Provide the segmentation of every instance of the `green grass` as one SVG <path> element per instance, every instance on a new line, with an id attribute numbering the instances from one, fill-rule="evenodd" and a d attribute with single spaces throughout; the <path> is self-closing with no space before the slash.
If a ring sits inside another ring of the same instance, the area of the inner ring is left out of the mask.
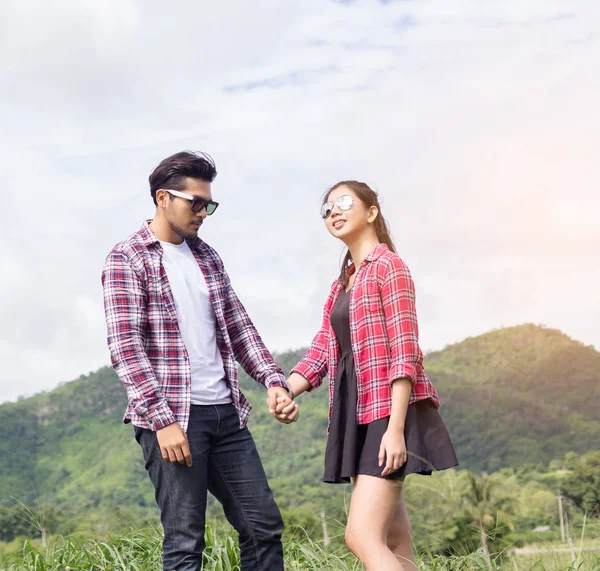
<path id="1" fill-rule="evenodd" d="M 15 553 L 0 558 L 0 571 L 152 571 L 161 569 L 161 532 L 159 528 L 150 528 L 142 530 L 132 530 L 127 533 L 102 541 L 74 536 L 52 538 L 44 548 L 40 542 L 27 540 Z M 320 543 L 312 541 L 300 530 L 288 530 L 284 538 L 286 571 L 360 571 L 362 567 L 351 554 L 341 548 L 326 551 Z M 544 571 L 600 571 L 600 553 L 585 552 L 574 565 L 555 554 L 538 554 L 529 561 L 521 556 L 509 559 L 501 566 L 497 563 L 492 564 L 494 571 L 508 570 L 515 571 L 535 570 Z M 218 533 L 209 527 L 206 534 L 207 546 L 203 570 L 208 571 L 239 571 L 239 553 L 233 532 Z M 487 567 L 482 552 L 478 552 L 462 557 L 437 557 L 419 559 L 419 570 L 424 571 L 486 571 Z"/>
<path id="2" fill-rule="evenodd" d="M 600 571 L 600 556 L 598 551 L 594 552 L 585 552 L 580 554 L 575 550 L 575 560 L 571 559 L 571 554 L 567 552 L 546 553 L 542 554 L 520 555 L 510 561 L 510 564 L 506 564 L 503 569 L 518 571 L 541 571 L 545 570 L 578 571 Z"/>
<path id="3" fill-rule="evenodd" d="M 523 553 L 517 550 L 511 559 L 512 567 L 516 571 L 523 569 L 529 570 L 546 569 L 577 570 L 589 570 L 600 571 L 600 539 L 586 539 L 582 537 L 580 541 L 574 541 L 571 550 L 565 542 L 553 541 L 543 541 L 529 546 L 530 553 Z"/>

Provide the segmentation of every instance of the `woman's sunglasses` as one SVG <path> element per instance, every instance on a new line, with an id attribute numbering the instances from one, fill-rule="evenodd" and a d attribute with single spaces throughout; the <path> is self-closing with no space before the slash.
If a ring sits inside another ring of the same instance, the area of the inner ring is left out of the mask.
<path id="1" fill-rule="evenodd" d="M 336 206 L 342 211 L 347 211 L 351 209 L 354 205 L 352 197 L 349 195 L 342 195 L 334 201 L 327 202 L 322 205 L 320 212 L 320 214 L 323 219 L 327 219 L 331 214 L 333 210 L 334 206 Z"/>
<path id="2" fill-rule="evenodd" d="M 219 204 L 215 201 L 194 197 L 173 189 L 161 189 L 176 197 L 182 198 L 192 202 L 190 206 L 193 213 L 197 213 L 201 212 L 205 207 L 207 215 L 212 215 L 216 210 Z"/>

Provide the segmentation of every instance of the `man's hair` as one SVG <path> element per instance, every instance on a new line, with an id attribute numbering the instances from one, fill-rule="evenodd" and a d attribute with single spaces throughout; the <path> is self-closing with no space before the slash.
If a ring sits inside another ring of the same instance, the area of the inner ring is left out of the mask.
<path id="1" fill-rule="evenodd" d="M 157 189 L 166 188 L 177 190 L 185 190 L 185 178 L 187 177 L 204 180 L 211 183 L 217 175 L 216 165 L 211 156 L 203 152 L 182 151 L 177 153 L 162 160 L 149 177 L 150 192 L 155 205 L 157 205 L 156 196 Z"/>

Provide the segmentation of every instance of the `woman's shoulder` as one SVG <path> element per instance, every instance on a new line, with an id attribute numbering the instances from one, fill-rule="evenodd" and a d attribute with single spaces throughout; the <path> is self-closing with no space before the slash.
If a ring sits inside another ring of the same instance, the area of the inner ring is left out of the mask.
<path id="1" fill-rule="evenodd" d="M 379 277 L 389 277 L 390 272 L 409 273 L 409 268 L 400 255 L 388 248 L 384 248 L 376 261 L 375 268 L 376 272 Z"/>

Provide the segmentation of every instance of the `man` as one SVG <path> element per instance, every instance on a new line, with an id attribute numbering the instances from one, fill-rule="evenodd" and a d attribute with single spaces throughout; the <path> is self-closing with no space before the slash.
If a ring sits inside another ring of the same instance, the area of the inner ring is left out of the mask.
<path id="1" fill-rule="evenodd" d="M 123 422 L 133 422 L 136 440 L 141 445 L 164 527 L 163 570 L 196 571 L 202 566 L 207 489 L 221 502 L 227 518 L 239 534 L 242 570 L 284 570 L 281 540 L 283 523 L 251 435 L 246 426 L 251 407 L 239 388 L 236 360 L 253 379 L 267 387 L 269 400 L 291 402 L 281 369 L 277 366 L 234 291 L 219 255 L 197 236 L 200 227 L 219 205 L 212 200 L 211 185 L 217 173 L 213 160 L 207 154 L 180 152 L 163 160 L 149 177 L 150 192 L 156 206 L 155 219 L 144 223 L 139 231 L 115 246 L 107 258 L 102 275 L 109 348 L 114 369 L 127 389 L 128 405 Z M 296 418 L 291 415 L 279 419 L 287 423 Z"/>

